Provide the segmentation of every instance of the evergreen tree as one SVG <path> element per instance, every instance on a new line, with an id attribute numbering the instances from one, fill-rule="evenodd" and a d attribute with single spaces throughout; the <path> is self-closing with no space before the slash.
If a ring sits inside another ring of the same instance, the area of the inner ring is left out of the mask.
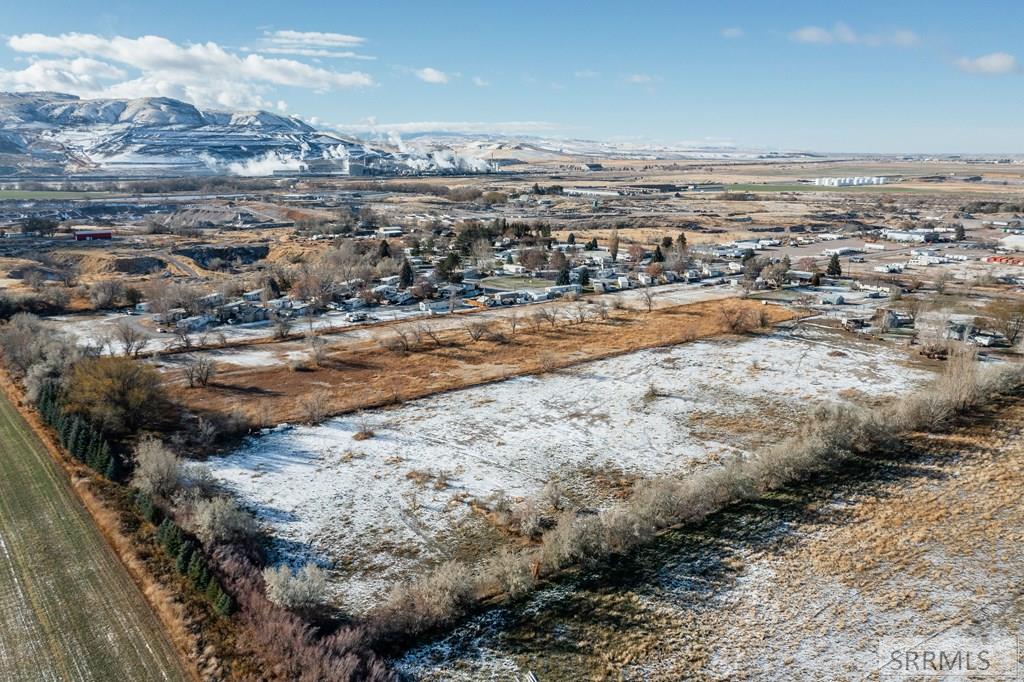
<path id="1" fill-rule="evenodd" d="M 220 615 L 226 617 L 231 615 L 235 608 L 234 601 L 228 593 L 222 590 L 214 605 L 215 611 Z"/>
<path id="2" fill-rule="evenodd" d="M 167 538 L 174 523 L 168 518 L 164 518 L 158 527 L 155 536 L 156 539 L 159 544 L 166 547 L 167 542 Z"/>
<path id="3" fill-rule="evenodd" d="M 207 568 L 205 560 L 200 551 L 194 551 L 189 561 L 187 572 L 188 576 L 197 589 L 205 589 L 206 585 L 205 582 L 200 586 L 200 581 L 207 572 Z"/>
<path id="4" fill-rule="evenodd" d="M 829 277 L 841 277 L 842 271 L 838 255 L 834 253 L 829 260 L 826 272 Z"/>
<path id="5" fill-rule="evenodd" d="M 569 233 L 568 237 L 567 238 L 567 244 L 571 245 L 575 245 L 576 241 L 576 237 L 574 233 Z"/>
<path id="6" fill-rule="evenodd" d="M 210 579 L 205 590 L 205 598 L 213 605 L 215 605 L 220 596 L 222 591 L 217 580 L 213 579 Z"/>
<path id="7" fill-rule="evenodd" d="M 409 259 L 404 259 L 399 275 L 400 279 L 400 284 L 403 288 L 407 288 L 413 284 L 415 279 L 415 274 Z"/>
<path id="8" fill-rule="evenodd" d="M 680 232 L 676 239 L 677 248 L 684 249 L 687 247 L 687 240 L 686 236 L 684 232 Z"/>
<path id="9" fill-rule="evenodd" d="M 172 521 L 170 527 L 165 535 L 163 544 L 168 554 L 173 557 L 177 556 L 183 544 L 183 535 L 181 529 L 176 525 Z"/>
<path id="10" fill-rule="evenodd" d="M 955 227 L 955 241 L 963 241 L 965 238 L 965 230 L 962 224 L 957 224 Z"/>
<path id="11" fill-rule="evenodd" d="M 65 415 L 61 419 L 59 426 L 59 438 L 62 446 L 66 448 L 71 441 L 73 436 L 73 430 L 78 421 Z"/>
<path id="12" fill-rule="evenodd" d="M 580 272 L 578 283 L 582 286 L 588 286 L 590 283 L 590 278 L 588 269 L 584 268 Z"/>
<path id="13" fill-rule="evenodd" d="M 102 471 L 104 475 L 109 481 L 120 482 L 123 475 L 123 465 L 121 459 L 118 455 L 111 455 L 106 459 L 106 464 Z"/>
<path id="14" fill-rule="evenodd" d="M 653 262 L 664 262 L 665 258 L 661 250 L 661 246 L 656 246 L 652 259 Z"/>
<path id="15" fill-rule="evenodd" d="M 179 573 L 185 576 L 188 572 L 191 559 L 195 551 L 195 546 L 193 542 L 187 539 L 181 546 L 176 558 L 176 567 Z"/>
<path id="16" fill-rule="evenodd" d="M 72 439 L 68 449 L 76 458 L 81 459 L 88 456 L 88 442 L 90 435 L 91 428 L 82 418 L 76 419 L 77 427 L 73 430 Z"/>
<path id="17" fill-rule="evenodd" d="M 387 240 L 382 240 L 379 245 L 377 254 L 380 259 L 387 258 L 391 257 L 391 250 Z"/>
<path id="18" fill-rule="evenodd" d="M 568 285 L 570 282 L 570 278 L 569 267 L 568 262 L 565 262 L 560 269 L 558 273 L 556 281 L 556 285 L 562 286 L 563 285 Z"/>
<path id="19" fill-rule="evenodd" d="M 108 441 L 102 440 L 96 451 L 91 457 L 89 464 L 95 471 L 105 474 L 110 465 L 110 462 L 113 458 Z"/>
<path id="20" fill-rule="evenodd" d="M 661 247 L 666 249 L 671 248 L 673 244 L 673 240 L 671 236 L 664 236 L 661 243 Z"/>
<path id="21" fill-rule="evenodd" d="M 613 228 L 609 238 L 609 249 L 610 257 L 614 264 L 617 258 L 619 247 L 619 240 L 617 228 Z"/>
<path id="22" fill-rule="evenodd" d="M 135 499 L 136 505 L 141 515 L 148 521 L 153 522 L 156 515 L 156 509 L 152 501 L 152 498 L 145 492 L 139 491 L 136 495 Z"/>

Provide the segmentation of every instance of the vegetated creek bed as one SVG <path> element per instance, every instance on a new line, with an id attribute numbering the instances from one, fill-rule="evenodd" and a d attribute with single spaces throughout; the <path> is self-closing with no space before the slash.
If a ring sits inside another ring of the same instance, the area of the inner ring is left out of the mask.
<path id="1" fill-rule="evenodd" d="M 541 680 L 624 679 L 646 680 L 717 679 L 706 670 L 711 658 L 705 639 L 708 617 L 715 607 L 716 595 L 733 587 L 744 562 L 741 556 L 753 548 L 779 541 L 787 526 L 785 503 L 744 505 L 715 516 L 704 528 L 672 530 L 634 554 L 575 572 L 519 602 L 496 607 L 458 627 L 448 635 L 408 651 L 395 662 L 399 669 L 420 680 L 470 680 L 487 679 L 516 680 L 529 669 Z"/>
<path id="2" fill-rule="evenodd" d="M 877 495 L 878 487 L 907 474 L 901 466 L 874 461 L 865 465 L 852 464 L 844 472 L 790 491 L 770 494 L 764 499 L 733 505 L 697 526 L 670 530 L 633 554 L 574 571 L 520 601 L 497 606 L 454 628 L 449 634 L 410 649 L 395 660 L 396 668 L 418 680 L 519 680 L 529 669 L 541 680 L 696 680 L 759 679 L 767 671 L 757 669 L 752 652 L 746 672 L 724 669 L 714 654 L 727 630 L 715 626 L 730 605 L 730 593 L 746 589 L 748 580 L 772 580 L 764 574 L 778 557 L 837 520 L 821 512 L 824 508 L 847 505 L 860 496 Z M 820 639 L 817 633 L 808 632 L 809 638 Z"/>

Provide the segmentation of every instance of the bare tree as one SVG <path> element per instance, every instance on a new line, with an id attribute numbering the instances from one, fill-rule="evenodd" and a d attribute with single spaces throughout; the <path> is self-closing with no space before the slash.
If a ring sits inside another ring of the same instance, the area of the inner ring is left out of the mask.
<path id="1" fill-rule="evenodd" d="M 189 350 L 192 348 L 193 344 L 191 333 L 187 327 L 181 326 L 174 329 L 175 344 L 179 349 Z"/>
<path id="2" fill-rule="evenodd" d="M 190 357 L 186 360 L 183 370 L 190 389 L 199 386 L 206 387 L 216 374 L 216 366 L 213 360 L 207 357 L 201 355 L 196 357 Z"/>
<path id="3" fill-rule="evenodd" d="M 146 437 L 136 446 L 134 454 L 136 462 L 132 479 L 132 485 L 150 495 L 169 496 L 180 486 L 182 475 L 182 467 L 179 458 L 160 441 L 154 438 Z"/>
<path id="4" fill-rule="evenodd" d="M 273 316 L 274 337 L 278 339 L 282 339 L 287 337 L 291 330 L 292 323 L 290 319 L 276 312 Z"/>
<path id="5" fill-rule="evenodd" d="M 997 330 L 1005 337 L 1011 346 L 1024 336 L 1024 303 L 1003 299 L 997 299 L 988 304 L 983 311 L 989 316 Z"/>
<path id="6" fill-rule="evenodd" d="M 641 301 L 648 313 L 651 313 L 653 309 L 653 295 L 650 286 L 645 286 L 640 293 Z"/>
<path id="7" fill-rule="evenodd" d="M 92 285 L 89 290 L 89 298 L 94 307 L 98 309 L 105 309 L 113 307 L 124 294 L 124 287 L 121 281 L 115 280 L 102 280 Z"/>
<path id="8" fill-rule="evenodd" d="M 410 332 L 400 327 L 395 327 L 392 334 L 385 342 L 385 346 L 390 350 L 396 352 L 408 353 L 413 349 L 413 341 Z"/>
<path id="9" fill-rule="evenodd" d="M 549 323 L 552 328 L 556 327 L 558 320 L 558 316 L 557 311 L 549 307 L 545 306 L 538 309 L 537 314 L 543 320 Z"/>
<path id="10" fill-rule="evenodd" d="M 470 338 L 473 342 L 479 341 L 489 330 L 489 324 L 484 321 L 469 321 L 463 325 Z"/>
<path id="11" fill-rule="evenodd" d="M 438 348 L 442 347 L 444 343 L 437 330 L 432 326 L 426 323 L 420 323 L 414 328 L 418 331 L 417 342 L 420 343 L 422 338 L 429 338 L 434 344 Z"/>
<path id="12" fill-rule="evenodd" d="M 756 322 L 745 307 L 735 302 L 724 302 L 717 310 L 717 316 L 719 321 L 724 328 L 731 333 L 740 334 L 750 332 Z"/>
<path id="13" fill-rule="evenodd" d="M 315 424 L 321 422 L 327 415 L 329 407 L 330 397 L 326 391 L 322 390 L 318 390 L 309 394 L 302 400 L 301 409 L 306 422 L 310 424 Z"/>
<path id="14" fill-rule="evenodd" d="M 147 336 L 130 321 L 124 319 L 115 324 L 114 333 L 114 337 L 119 344 L 125 356 L 136 357 L 143 351 L 148 344 L 149 340 Z"/>
<path id="15" fill-rule="evenodd" d="M 263 574 L 266 596 L 272 603 L 300 614 L 309 614 L 323 603 L 326 589 L 326 576 L 323 570 L 314 564 L 306 564 L 298 571 L 294 572 L 286 565 L 264 568 Z"/>
<path id="16" fill-rule="evenodd" d="M 323 337 L 315 333 L 314 329 L 309 329 L 306 334 L 306 340 L 310 350 L 310 357 L 315 367 L 322 367 L 326 357 L 326 342 Z"/>
<path id="17" fill-rule="evenodd" d="M 545 320 L 544 316 L 540 309 L 539 309 L 528 317 L 528 321 L 534 333 L 538 333 Z"/>
<path id="18" fill-rule="evenodd" d="M 516 311 L 512 311 L 506 318 L 509 326 L 510 331 L 513 336 L 517 333 L 517 329 L 520 323 L 520 319 L 518 314 Z"/>

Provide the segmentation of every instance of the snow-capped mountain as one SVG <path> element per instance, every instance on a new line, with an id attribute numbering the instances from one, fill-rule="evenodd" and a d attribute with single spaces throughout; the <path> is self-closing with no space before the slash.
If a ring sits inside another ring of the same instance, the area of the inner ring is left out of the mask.
<path id="1" fill-rule="evenodd" d="M 31 93 L 0 93 L 0 175 L 178 175 L 211 174 L 268 175 L 278 172 L 303 172 L 350 174 L 424 172 L 452 170 L 434 162 L 386 145 L 371 145 L 357 139 L 319 131 L 299 119 L 263 111 L 241 112 L 203 111 L 187 103 L 168 98 L 82 100 L 72 95 L 35 91 Z"/>

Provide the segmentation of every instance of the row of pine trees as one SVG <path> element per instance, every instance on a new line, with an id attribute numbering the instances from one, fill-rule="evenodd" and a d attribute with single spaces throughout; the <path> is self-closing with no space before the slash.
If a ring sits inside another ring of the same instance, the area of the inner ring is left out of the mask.
<path id="1" fill-rule="evenodd" d="M 109 442 L 101 432 L 80 415 L 68 413 L 64 411 L 56 385 L 48 382 L 40 392 L 37 402 L 37 408 L 46 424 L 55 430 L 63 447 L 73 456 L 100 474 L 113 481 L 120 481 L 124 473 L 124 467 L 120 456 L 114 453 Z"/>
<path id="2" fill-rule="evenodd" d="M 74 457 L 111 481 L 120 482 L 124 476 L 126 468 L 120 455 L 114 451 L 102 432 L 80 415 L 67 413 L 63 408 L 58 386 L 49 382 L 40 392 L 37 402 L 37 408 L 43 419 L 58 435 L 61 445 Z M 158 526 L 156 539 L 170 557 L 175 560 L 178 572 L 187 578 L 198 591 L 203 594 L 218 614 L 228 616 L 235 610 L 234 601 L 215 577 L 197 543 L 169 518 L 164 517 Z M 147 521 L 156 524 L 162 514 L 149 495 L 139 492 L 135 500 L 139 512 Z"/>

